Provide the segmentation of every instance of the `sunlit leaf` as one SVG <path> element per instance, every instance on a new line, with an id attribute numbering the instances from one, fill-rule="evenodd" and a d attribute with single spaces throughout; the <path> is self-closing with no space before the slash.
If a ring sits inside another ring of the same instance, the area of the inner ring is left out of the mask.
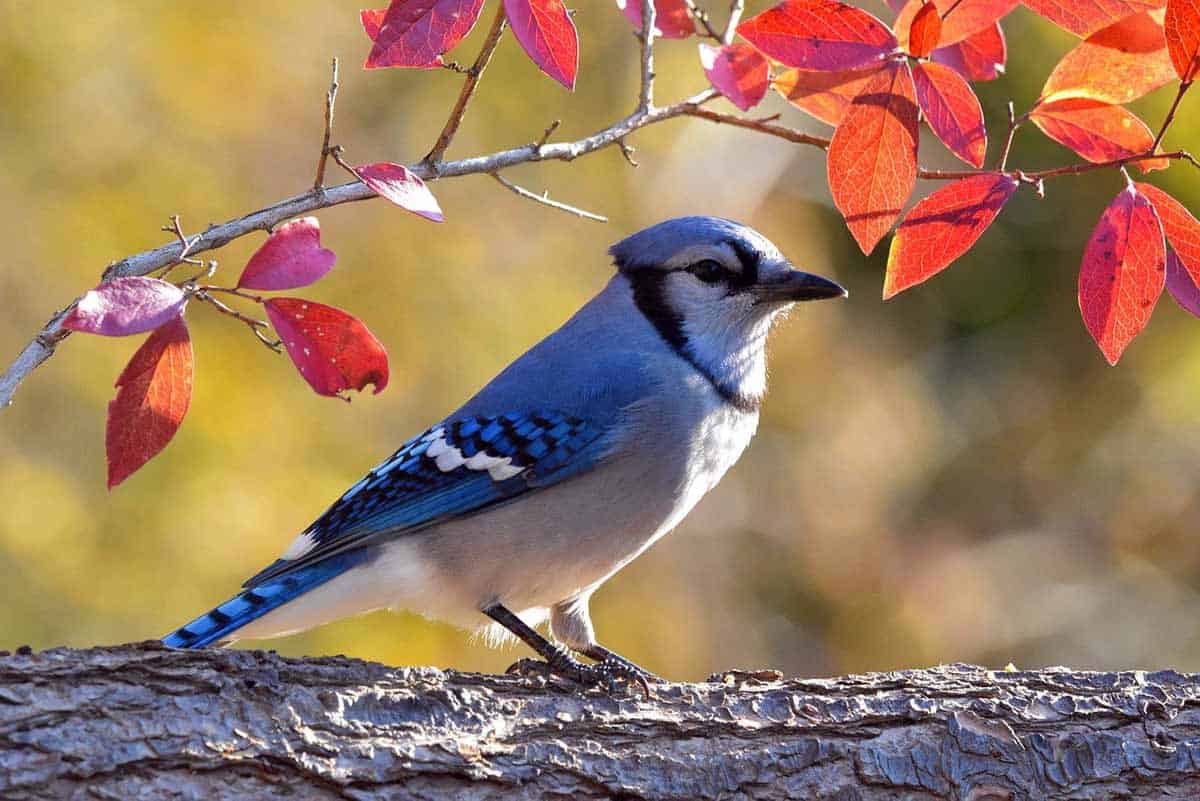
<path id="1" fill-rule="evenodd" d="M 414 174 L 403 165 L 383 162 L 354 167 L 355 173 L 376 193 L 398 206 L 420 216 L 435 222 L 444 222 L 444 217 L 437 201 L 420 177 Z"/>
<path id="2" fill-rule="evenodd" d="M 841 121 L 850 105 L 872 76 L 882 69 L 882 64 L 866 68 L 839 72 L 833 71 L 816 71 L 793 69 L 783 71 L 773 81 L 773 87 L 792 104 L 821 121 L 836 127 Z"/>
<path id="3" fill-rule="evenodd" d="M 579 45 L 577 31 L 562 0 L 504 0 L 504 6 L 514 34 L 524 50 L 539 69 L 569 90 L 573 90 L 577 76 Z"/>
<path id="4" fill-rule="evenodd" d="M 303 377 L 319 395 L 347 397 L 342 393 L 350 389 L 361 391 L 368 384 L 374 384 L 374 395 L 386 388 L 389 376 L 387 355 L 383 346 L 360 320 L 339 309 L 299 298 L 271 298 L 264 303 L 268 318 L 282 341 L 291 359 Z"/>
<path id="5" fill-rule="evenodd" d="M 162 450 L 176 433 L 189 407 L 193 382 L 193 352 L 187 328 L 181 315 L 156 329 L 135 353 L 116 381 L 117 395 L 109 404 L 106 427 L 107 486 L 111 489 L 119 484 Z"/>
<path id="6" fill-rule="evenodd" d="M 686 0 L 655 0 L 656 35 L 668 39 L 682 39 L 693 35 L 695 28 Z M 642 0 L 616 0 L 616 4 L 637 31 L 642 29 Z"/>
<path id="7" fill-rule="evenodd" d="M 1042 91 L 1042 98 L 1087 97 L 1104 103 L 1119 104 L 1130 102 L 1175 79 L 1175 73 L 1168 55 L 1162 24 L 1149 13 L 1142 12 L 1113 24 L 1093 34 L 1066 54 L 1051 73 Z"/>
<path id="8" fill-rule="evenodd" d="M 960 42 L 991 27 L 1008 14 L 1018 5 L 1018 0 L 961 0 L 932 0 L 943 17 L 939 42 L 943 46 Z M 909 0 L 901 9 L 894 24 L 900 46 L 910 53 L 909 32 L 914 18 L 924 5 L 924 0 Z"/>
<path id="9" fill-rule="evenodd" d="M 107 336 L 123 336 L 141 333 L 154 329 L 180 315 L 187 301 L 187 296 L 179 287 L 166 281 L 147 277 L 125 277 L 109 281 L 86 293 L 63 322 L 63 327 L 76 331 Z"/>
<path id="10" fill-rule="evenodd" d="M 1146 325 L 1163 289 L 1165 280 L 1165 247 L 1162 227 L 1150 201 L 1131 186 L 1119 194 L 1104 212 L 1086 247 L 1079 275 L 1079 304 L 1085 325 L 1109 363 L 1115 365 L 1128 345 Z"/>
<path id="11" fill-rule="evenodd" d="M 1200 67 L 1200 0 L 1166 0 L 1165 33 L 1170 57 L 1179 78 L 1184 81 L 1189 81 L 1195 78 Z"/>
<path id="12" fill-rule="evenodd" d="M 920 58 L 928 57 L 938 45 L 942 34 L 942 21 L 940 12 L 934 3 L 927 0 L 916 12 L 910 25 L 908 34 L 909 48 L 908 52 L 913 56 Z"/>
<path id="13" fill-rule="evenodd" d="M 1007 54 L 1005 37 L 999 24 L 997 23 L 953 45 L 939 48 L 932 53 L 932 60 L 950 67 L 958 72 L 969 81 L 987 81 L 996 79 L 1004 70 Z"/>
<path id="14" fill-rule="evenodd" d="M 702 67 L 712 86 L 743 112 L 760 103 L 767 91 L 769 80 L 769 62 L 757 51 L 748 45 L 734 44 L 717 47 L 701 43 L 699 50 Z"/>
<path id="15" fill-rule="evenodd" d="M 1018 182 L 1003 174 L 989 173 L 958 180 L 943 187 L 915 205 L 898 227 L 890 247 L 883 291 L 884 300 L 928 279 L 948 266 L 974 245 L 1018 187 Z"/>
<path id="16" fill-rule="evenodd" d="M 1200 223 L 1182 203 L 1158 187 L 1147 183 L 1136 183 L 1136 187 L 1153 205 L 1161 222 L 1167 240 L 1178 256 L 1183 268 L 1188 271 L 1196 283 L 1200 283 Z"/>
<path id="17" fill-rule="evenodd" d="M 1154 142 L 1154 136 L 1144 122 L 1122 106 L 1105 104 L 1086 98 L 1067 98 L 1039 104 L 1031 113 L 1031 119 L 1047 136 L 1074 151 L 1088 161 L 1099 163 L 1146 153 Z M 1157 157 L 1137 163 L 1144 170 L 1166 168 L 1168 161 Z"/>
<path id="18" fill-rule="evenodd" d="M 1022 0 L 1023 4 L 1036 13 L 1080 37 L 1085 38 L 1110 25 L 1139 12 L 1163 7 L 1165 0 Z"/>
<path id="19" fill-rule="evenodd" d="M 781 3 L 741 23 L 736 31 L 767 56 L 788 66 L 802 69 L 843 71 L 879 61 L 896 49 L 896 39 L 884 24 L 866 12 L 836 0 L 786 0 Z"/>
<path id="20" fill-rule="evenodd" d="M 364 66 L 368 68 L 397 67 L 434 67 L 443 64 L 442 55 L 454 47 L 471 31 L 481 12 L 483 0 L 393 0 L 386 9 L 360 11 L 360 18 L 363 28 L 373 45 Z"/>
<path id="21" fill-rule="evenodd" d="M 966 80 L 950 67 L 930 62 L 916 62 L 912 67 L 917 99 L 927 122 L 935 134 L 958 158 L 978 168 L 983 166 L 987 148 L 987 138 L 981 106 Z"/>
<path id="22" fill-rule="evenodd" d="M 251 257 L 238 280 L 238 287 L 262 290 L 284 290 L 310 285 L 324 276 L 334 265 L 336 258 L 333 252 L 321 247 L 319 222 L 316 217 L 306 217 L 287 222 L 277 227 L 262 246 Z"/>
<path id="23" fill-rule="evenodd" d="M 852 234 L 864 254 L 869 254 L 899 216 L 914 186 L 917 172 L 918 114 L 913 83 L 907 64 L 894 62 L 872 76 L 860 95 L 855 98 L 835 132 L 828 152 L 827 165 L 828 182 L 836 206 L 843 215 Z"/>
<path id="24" fill-rule="evenodd" d="M 1195 316 L 1200 317 L 1200 288 L 1182 263 L 1178 255 L 1175 251 L 1168 249 L 1166 256 L 1165 285 L 1169 293 L 1179 306 Z"/>

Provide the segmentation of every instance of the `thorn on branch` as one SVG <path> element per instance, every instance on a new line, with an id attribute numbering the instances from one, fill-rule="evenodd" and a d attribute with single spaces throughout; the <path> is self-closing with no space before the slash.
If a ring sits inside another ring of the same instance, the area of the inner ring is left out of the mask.
<path id="1" fill-rule="evenodd" d="M 537 141 L 529 144 L 535 155 L 540 155 L 540 151 L 547 143 L 550 138 L 561 125 L 561 119 L 556 119 L 546 127 L 542 135 Z"/>
<path id="2" fill-rule="evenodd" d="M 539 194 L 530 191 L 506 179 L 498 172 L 493 172 L 492 177 L 503 186 L 519 196 L 548 206 L 567 213 L 586 219 L 598 222 L 607 223 L 609 218 L 573 206 L 550 199 L 547 192 Z"/>

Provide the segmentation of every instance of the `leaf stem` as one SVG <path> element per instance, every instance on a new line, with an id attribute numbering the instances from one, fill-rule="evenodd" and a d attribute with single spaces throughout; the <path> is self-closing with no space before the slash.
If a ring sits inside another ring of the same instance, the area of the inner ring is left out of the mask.
<path id="1" fill-rule="evenodd" d="M 270 330 L 267 322 L 247 316 L 213 297 L 208 293 L 214 289 L 222 291 L 230 291 L 217 288 L 202 288 L 197 291 L 194 296 L 197 300 L 209 304 L 220 313 L 238 320 L 247 325 L 261 343 L 276 353 L 281 353 L 282 342 L 277 340 L 273 341 L 263 333 L 263 329 Z"/>

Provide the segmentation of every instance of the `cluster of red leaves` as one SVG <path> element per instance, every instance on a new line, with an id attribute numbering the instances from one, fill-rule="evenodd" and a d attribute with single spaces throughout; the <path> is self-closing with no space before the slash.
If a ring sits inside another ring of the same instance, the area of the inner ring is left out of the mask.
<path id="1" fill-rule="evenodd" d="M 786 0 L 738 25 L 737 32 L 746 41 L 717 48 L 701 45 L 701 63 L 714 88 L 744 111 L 756 105 L 771 85 L 794 105 L 835 128 L 828 151 L 827 176 L 834 201 L 863 252 L 868 255 L 902 217 L 891 244 L 883 290 L 885 300 L 937 274 L 972 247 L 1019 187 L 1018 173 L 983 171 L 988 141 L 982 110 L 969 82 L 995 79 L 1003 69 L 1007 53 L 1001 20 L 1016 7 L 1018 0 L 889 0 L 897 14 L 892 26 L 840 0 Z M 1200 68 L 1200 4 L 1195 0 L 1024 0 L 1028 7 L 1083 39 L 1055 67 L 1027 118 L 1052 139 L 1096 164 L 1152 153 L 1156 135 L 1124 105 L 1174 80 L 1190 83 Z M 1147 184 L 1130 185 L 1105 213 L 1085 253 L 1080 273 L 1080 305 L 1086 326 L 1112 364 L 1146 322 L 1165 283 L 1184 309 L 1200 311 L 1200 230 L 1180 203 Z M 922 119 L 952 154 L 981 172 L 948 183 L 904 213 L 918 177 L 919 125 Z M 1149 158 L 1134 162 L 1146 172 L 1167 166 L 1167 159 Z M 659 3 L 660 13 L 669 13 L 674 3 Z"/>
<path id="2" fill-rule="evenodd" d="M 192 297 L 206 298 L 216 288 L 199 286 L 192 279 L 180 285 L 153 277 L 125 277 L 109 281 L 83 295 L 62 323 L 65 329 L 108 336 L 125 336 L 152 331 L 116 380 L 117 394 L 107 410 L 106 443 L 109 488 L 116 486 L 159 453 L 175 435 L 190 405 L 195 358 L 183 314 Z M 289 290 L 311 285 L 326 275 L 336 263 L 335 253 L 321 246 L 319 222 L 315 217 L 305 217 L 279 225 L 246 264 L 231 295 L 262 304 L 267 317 L 299 373 L 318 394 L 349 399 L 344 393 L 351 389 L 361 391 L 371 383 L 376 394 L 385 388 L 389 376 L 387 355 L 383 346 L 360 320 L 342 310 L 300 298 L 280 297 L 266 299 L 244 292 Z M 355 168 L 355 173 L 377 193 L 418 216 L 439 222 L 443 219 L 438 204 L 423 182 L 400 164 L 380 163 Z"/>
<path id="3" fill-rule="evenodd" d="M 483 0 L 393 0 L 386 9 L 361 11 L 361 24 L 373 44 L 364 66 L 368 68 L 397 67 L 429 68 L 442 66 L 444 54 L 451 50 L 472 30 L 482 12 Z M 520 45 L 539 69 L 571 91 L 574 87 L 577 74 L 579 45 L 577 32 L 563 0 L 503 0 L 505 14 Z"/>

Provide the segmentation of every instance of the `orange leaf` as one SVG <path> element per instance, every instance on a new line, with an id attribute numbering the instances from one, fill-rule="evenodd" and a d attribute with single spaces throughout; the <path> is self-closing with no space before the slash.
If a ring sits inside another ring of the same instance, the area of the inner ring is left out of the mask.
<path id="1" fill-rule="evenodd" d="M 1134 156 L 1147 152 L 1153 143 L 1154 137 L 1145 123 L 1122 106 L 1104 104 L 1087 98 L 1068 98 L 1039 104 L 1031 113 L 1031 119 L 1048 136 L 1091 162 L 1098 163 Z M 1146 159 L 1138 164 L 1144 171 L 1165 168 L 1168 164 L 1167 159 Z"/>
<path id="2" fill-rule="evenodd" d="M 943 16 L 941 23 L 940 45 L 945 46 L 959 42 L 989 28 L 1013 10 L 1019 4 L 1017 0 L 931 0 Z M 899 11 L 894 27 L 900 46 L 911 53 L 910 32 L 913 20 L 924 4 L 924 0 L 909 0 Z"/>
<path id="3" fill-rule="evenodd" d="M 909 31 L 909 55 L 920 58 L 928 57 L 938 45 L 942 32 L 942 21 L 939 11 L 934 3 L 927 0 L 913 16 Z"/>
<path id="4" fill-rule="evenodd" d="M 1043 99 L 1060 99 L 1066 97 L 1085 97 L 1105 103 L 1120 104 L 1130 102 L 1175 79 L 1175 73 L 1167 52 L 1167 45 L 1162 25 L 1150 13 L 1141 12 L 1094 33 L 1064 56 L 1050 75 L 1042 91 Z"/>
<path id="5" fill-rule="evenodd" d="M 1145 183 L 1136 183 L 1137 190 L 1149 199 L 1153 205 L 1161 222 L 1167 240 L 1176 253 L 1182 266 L 1192 278 L 1193 283 L 1200 284 L 1200 223 L 1182 203 L 1164 191 L 1153 185 Z"/>
<path id="6" fill-rule="evenodd" d="M 1081 38 L 1085 38 L 1102 29 L 1136 13 L 1163 7 L 1165 0 L 1021 0 L 1028 8 Z"/>
<path id="7" fill-rule="evenodd" d="M 1181 81 L 1190 81 L 1195 78 L 1200 67 L 1200 0 L 1166 0 L 1165 33 L 1171 60 Z"/>
<path id="8" fill-rule="evenodd" d="M 851 105 L 835 132 L 828 151 L 827 166 L 828 181 L 835 203 L 864 254 L 869 254 L 897 219 L 914 186 L 917 172 L 918 115 L 912 78 L 907 64 L 893 62 L 873 75 Z"/>
<path id="9" fill-rule="evenodd" d="M 879 61 L 896 49 L 896 40 L 891 31 L 879 20 L 866 12 L 836 0 L 786 0 L 775 6 L 741 23 L 736 32 L 765 55 L 788 66 L 806 69 L 840 71 Z"/>
<path id="10" fill-rule="evenodd" d="M 109 404 L 106 427 L 107 486 L 111 489 L 119 484 L 162 450 L 174 436 L 189 407 L 193 381 L 193 353 L 187 328 L 181 315 L 154 331 L 136 352 L 116 381 L 117 395 Z"/>
<path id="11" fill-rule="evenodd" d="M 773 87 L 791 103 L 824 123 L 835 126 L 840 123 L 850 105 L 872 76 L 879 72 L 881 67 L 876 66 L 864 69 L 836 72 L 789 69 L 776 76 Z"/>
<path id="12" fill-rule="evenodd" d="M 1006 42 L 1001 26 L 997 23 L 953 45 L 942 47 L 934 51 L 931 58 L 936 62 L 946 64 L 957 71 L 970 81 L 983 81 L 994 80 L 1003 72 L 1006 61 Z"/>
<path id="13" fill-rule="evenodd" d="M 945 268 L 974 245 L 1018 187 L 1018 182 L 1003 174 L 989 173 L 958 180 L 945 186 L 915 205 L 898 227 L 890 247 L 882 299 L 887 300 L 906 289 L 923 282 Z"/>
<path id="14" fill-rule="evenodd" d="M 1162 227 L 1151 202 L 1132 185 L 1120 193 L 1104 212 L 1086 247 L 1079 275 L 1079 305 L 1086 327 L 1110 364 L 1115 365 L 1128 345 L 1146 325 L 1165 284 L 1165 247 Z"/>
<path id="15" fill-rule="evenodd" d="M 983 165 L 987 148 L 987 138 L 982 111 L 978 100 L 966 80 L 951 68 L 940 64 L 918 62 L 913 65 L 913 75 L 918 102 L 930 127 L 938 138 L 960 159 L 980 169 Z"/>

